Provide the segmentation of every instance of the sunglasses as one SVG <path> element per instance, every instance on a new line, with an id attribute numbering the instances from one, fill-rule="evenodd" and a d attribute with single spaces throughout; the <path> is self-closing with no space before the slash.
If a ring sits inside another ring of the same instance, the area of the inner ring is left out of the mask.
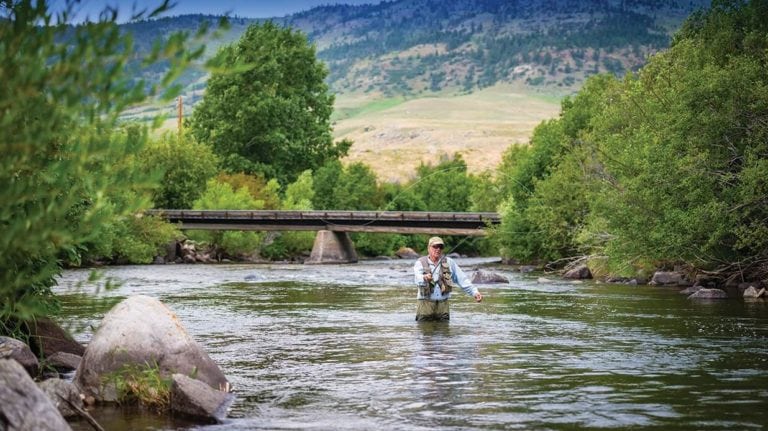
<path id="1" fill-rule="evenodd" d="M 435 245 L 433 245 L 430 247 L 437 249 L 443 249 L 444 247 L 443 245 L 439 244 Z"/>

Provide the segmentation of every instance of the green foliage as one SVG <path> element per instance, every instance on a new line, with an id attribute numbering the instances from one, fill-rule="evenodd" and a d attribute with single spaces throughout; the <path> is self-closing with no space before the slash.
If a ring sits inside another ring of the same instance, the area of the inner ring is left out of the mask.
<path id="1" fill-rule="evenodd" d="M 250 26 L 237 43 L 222 48 L 213 61 L 218 70 L 209 78 L 205 95 L 194 111 L 191 121 L 191 132 L 201 142 L 208 143 L 221 158 L 222 165 L 226 171 L 263 175 L 268 178 L 275 178 L 283 184 L 293 181 L 304 170 L 318 168 L 328 161 L 345 155 L 351 143 L 345 141 L 333 144 L 330 122 L 334 99 L 324 82 L 328 70 L 315 59 L 315 49 L 300 32 L 281 28 L 270 22 Z"/>
<path id="2" fill-rule="evenodd" d="M 407 244 L 406 236 L 394 234 L 370 233 L 352 233 L 350 236 L 355 246 L 356 251 L 361 255 L 374 257 L 381 256 L 390 256 L 401 247 Z"/>
<path id="3" fill-rule="evenodd" d="M 557 165 L 557 169 L 550 175 L 534 183 L 535 192 L 529 201 L 524 213 L 525 218 L 529 220 L 535 231 L 536 243 L 540 248 L 539 257 L 548 261 L 552 261 L 577 255 L 579 250 L 577 246 L 576 237 L 582 230 L 588 211 L 587 191 L 581 166 L 581 160 L 572 155 L 567 155 Z"/>
<path id="4" fill-rule="evenodd" d="M 278 209 L 281 203 L 279 194 L 280 186 L 276 179 L 272 179 L 268 181 L 261 175 L 250 175 L 242 173 L 230 174 L 224 173 L 220 173 L 217 177 L 218 182 L 227 183 L 231 186 L 233 190 L 238 190 L 242 188 L 246 188 L 252 197 L 258 202 L 263 202 L 262 208 L 266 210 L 274 209 Z"/>
<path id="5" fill-rule="evenodd" d="M 337 208 L 336 203 L 335 189 L 339 179 L 343 171 L 343 166 L 339 160 L 331 160 L 316 170 L 313 176 L 313 187 L 314 191 L 313 200 L 313 207 L 320 210 Z"/>
<path id="6" fill-rule="evenodd" d="M 270 235 L 261 248 L 260 253 L 262 256 L 270 259 L 284 259 L 299 255 L 310 250 L 314 242 L 315 232 L 281 232 Z M 287 210 L 311 210 L 314 193 L 312 172 L 307 170 L 300 175 L 294 183 L 289 184 L 286 188 L 285 196 L 280 209 Z"/>
<path id="7" fill-rule="evenodd" d="M 576 239 L 585 223 L 584 219 L 587 215 L 587 180 L 583 173 L 583 166 L 589 159 L 582 148 L 584 135 L 590 131 L 592 118 L 601 112 L 604 95 L 616 83 L 615 79 L 608 75 L 601 75 L 590 79 L 576 97 L 563 99 L 561 118 L 542 122 L 534 131 L 529 147 L 511 146 L 505 153 L 497 175 L 500 189 L 507 200 L 502 210 L 502 226 L 494 233 L 493 238 L 505 255 L 525 261 L 534 259 L 553 260 L 574 255 L 578 249 Z"/>
<path id="8" fill-rule="evenodd" d="M 538 126 L 529 149 L 508 151 L 499 175 L 510 179 L 502 225 L 496 237 L 507 253 L 525 259 L 555 259 L 584 251 L 600 258 L 609 272 L 632 274 L 639 268 L 668 266 L 684 263 L 696 268 L 720 270 L 724 276 L 764 279 L 768 272 L 768 254 L 765 237 L 768 215 L 766 175 L 768 147 L 768 64 L 765 60 L 768 47 L 765 0 L 747 2 L 717 1 L 711 10 L 693 16 L 676 37 L 673 48 L 652 58 L 638 74 L 625 77 L 621 82 L 607 76 L 592 77 L 575 98 L 564 100 L 561 118 Z"/>
<path id="9" fill-rule="evenodd" d="M 229 256 L 236 256 L 249 255 L 258 250 L 262 235 L 256 232 L 242 231 L 190 231 L 188 234 L 190 238 L 196 241 L 207 243 L 211 248 L 215 257 L 219 259 Z M 263 201 L 258 201 L 254 199 L 247 188 L 243 187 L 237 190 L 233 190 L 230 184 L 212 179 L 208 181 L 206 190 L 200 198 L 193 204 L 193 209 L 206 210 L 224 209 L 235 210 L 256 210 L 263 209 Z"/>
<path id="10" fill-rule="evenodd" d="M 132 365 L 128 364 L 123 366 L 120 370 L 105 376 L 105 380 L 115 386 L 118 402 L 122 404 L 136 404 L 161 412 L 166 411 L 170 406 L 171 389 L 172 379 L 163 376 L 158 364 Z"/>
<path id="11" fill-rule="evenodd" d="M 489 212 L 496 212 L 503 197 L 500 188 L 497 183 L 493 178 L 491 172 L 486 171 L 475 176 L 471 176 L 472 184 L 470 196 L 471 205 L 470 208 L 471 211 Z"/>
<path id="12" fill-rule="evenodd" d="M 428 211 L 467 211 L 470 206 L 470 194 L 472 187 L 471 181 L 467 173 L 467 166 L 460 154 L 456 154 L 452 158 L 444 157 L 436 166 L 421 164 L 417 169 L 417 177 L 413 185 L 413 190 L 425 204 Z"/>
<path id="13" fill-rule="evenodd" d="M 3 4 L 0 21 L 0 112 L 0 181 L 3 185 L 0 195 L 0 223 L 3 233 L 0 238 L 0 322 L 16 317 L 26 319 L 49 312 L 53 307 L 50 289 L 59 270 L 60 256 L 67 255 L 76 260 L 81 246 L 99 233 L 98 227 L 117 216 L 133 213 L 145 202 L 141 197 L 151 186 L 151 176 L 129 161 L 143 146 L 147 138 L 145 130 L 128 133 L 120 140 L 112 140 L 119 115 L 129 107 L 146 100 L 144 82 L 133 82 L 125 73 L 125 65 L 134 54 L 131 38 L 121 33 L 110 14 L 106 14 L 97 21 L 73 28 L 53 22 L 46 3 L 23 0 Z M 146 64 L 167 59 L 170 70 L 163 85 L 169 83 L 197 54 L 184 51 L 184 35 L 173 35 L 158 45 L 146 58 Z M 68 1 L 62 17 L 65 22 L 76 4 Z M 150 95 L 158 94 L 159 88 L 153 85 L 148 87 Z M 135 192 L 136 199 L 114 199 Z M 164 2 L 157 12 L 168 8 Z"/>
<path id="14" fill-rule="evenodd" d="M 313 202 L 316 209 L 370 210 L 378 209 L 381 201 L 375 173 L 365 164 L 357 162 L 344 167 L 337 160 L 322 166 L 314 176 L 314 195 Z"/>
<path id="15" fill-rule="evenodd" d="M 375 174 L 367 165 L 357 162 L 346 166 L 339 178 L 334 189 L 335 203 L 335 209 L 374 210 L 379 206 L 377 179 Z"/>
<path id="16" fill-rule="evenodd" d="M 419 195 L 415 191 L 412 185 L 403 186 L 398 183 L 383 183 L 380 188 L 383 204 L 382 209 L 390 211 L 422 211 L 426 210 L 426 205 Z"/>
<path id="17" fill-rule="evenodd" d="M 312 172 L 308 170 L 301 173 L 297 179 L 286 187 L 285 197 L 282 205 L 282 209 L 287 210 L 312 210 L 312 201 L 314 194 Z"/>
<path id="18" fill-rule="evenodd" d="M 184 236 L 176 226 L 156 217 L 127 216 L 120 218 L 116 218 L 98 228 L 99 235 L 84 245 L 82 253 L 82 260 L 85 264 L 92 262 L 116 262 L 126 264 L 144 264 L 151 263 L 156 255 L 165 255 L 165 247 L 171 242 Z"/>
<path id="19" fill-rule="evenodd" d="M 144 264 L 151 263 L 156 255 L 165 255 L 165 247 L 173 241 L 183 237 L 177 227 L 157 217 L 147 216 L 143 217 L 128 217 L 117 225 L 118 229 L 117 241 L 114 242 L 114 257 L 119 262 L 135 264 Z"/>
<path id="20" fill-rule="evenodd" d="M 193 203 L 204 191 L 207 181 L 217 173 L 217 158 L 208 146 L 195 142 L 189 134 L 180 135 L 168 132 L 163 135 L 159 141 L 151 142 L 144 150 L 140 158 L 145 169 L 162 173 L 162 179 L 159 184 L 159 188 L 154 191 L 153 198 L 155 208 L 168 209 L 190 209 Z"/>
<path id="21" fill-rule="evenodd" d="M 657 262 L 686 262 L 701 267 L 732 267 L 750 274 L 768 274 L 766 248 L 751 233 L 761 230 L 768 218 L 765 189 L 765 160 L 768 153 L 768 78 L 765 54 L 767 47 L 764 0 L 742 4 L 738 2 L 717 2 L 710 11 L 693 17 L 677 37 L 671 49 L 653 59 L 636 78 L 625 79 L 619 92 L 596 124 L 594 135 L 596 151 L 601 155 L 601 174 L 606 178 L 595 201 L 594 215 L 603 219 L 613 237 L 605 246 L 615 266 L 624 266 L 642 256 Z"/>

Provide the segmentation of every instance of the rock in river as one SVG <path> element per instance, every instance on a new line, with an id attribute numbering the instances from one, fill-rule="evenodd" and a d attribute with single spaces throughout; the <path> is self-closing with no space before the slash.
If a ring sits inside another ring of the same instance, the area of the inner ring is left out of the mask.
<path id="1" fill-rule="evenodd" d="M 186 331 L 176 315 L 157 299 L 142 295 L 128 298 L 115 306 L 105 316 L 87 348 L 76 373 L 74 381 L 87 396 L 91 395 L 98 401 L 117 401 L 117 394 L 115 384 L 108 376 L 122 370 L 127 366 L 158 367 L 162 375 L 168 377 L 176 373 L 192 376 L 215 389 L 228 388 L 229 384 L 219 367 L 213 362 L 209 356 Z"/>

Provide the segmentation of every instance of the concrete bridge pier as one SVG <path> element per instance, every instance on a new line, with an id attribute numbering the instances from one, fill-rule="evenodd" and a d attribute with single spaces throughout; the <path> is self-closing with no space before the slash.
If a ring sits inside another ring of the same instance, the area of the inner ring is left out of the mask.
<path id="1" fill-rule="evenodd" d="M 316 236 L 311 254 L 309 259 L 304 262 L 307 264 L 324 264 L 347 263 L 356 263 L 358 260 L 354 245 L 346 232 L 340 232 L 325 230 L 319 230 Z"/>

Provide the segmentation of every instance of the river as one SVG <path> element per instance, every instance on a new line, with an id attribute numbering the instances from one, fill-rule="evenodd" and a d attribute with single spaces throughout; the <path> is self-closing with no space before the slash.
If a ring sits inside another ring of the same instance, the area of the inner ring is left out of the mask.
<path id="1" fill-rule="evenodd" d="M 638 429 L 649 430 L 761 430 L 768 422 L 768 307 L 764 301 L 748 302 L 736 299 L 694 303 L 670 288 L 570 282 L 517 273 L 488 259 L 459 259 L 460 265 L 470 274 L 478 265 L 509 277 L 510 283 L 478 286 L 486 298 L 479 305 L 459 290 L 451 301 L 451 323 L 414 323 L 415 288 L 412 284 L 412 261 L 366 261 L 350 265 L 175 265 L 107 267 L 102 275 L 120 286 L 95 290 L 86 283 L 89 270 L 66 270 L 55 290 L 63 304 L 62 323 L 73 329 L 77 340 L 87 343 L 109 305 L 96 306 L 89 299 L 99 297 L 113 303 L 133 294 L 156 296 L 177 314 L 188 332 L 205 348 L 233 385 L 237 397 L 226 424 L 197 426 L 184 421 L 117 409 L 97 408 L 92 414 L 107 430 L 291 430 L 300 429 L 381 430 L 510 430 Z M 75 422 L 74 430 L 91 429 L 85 422 Z"/>

